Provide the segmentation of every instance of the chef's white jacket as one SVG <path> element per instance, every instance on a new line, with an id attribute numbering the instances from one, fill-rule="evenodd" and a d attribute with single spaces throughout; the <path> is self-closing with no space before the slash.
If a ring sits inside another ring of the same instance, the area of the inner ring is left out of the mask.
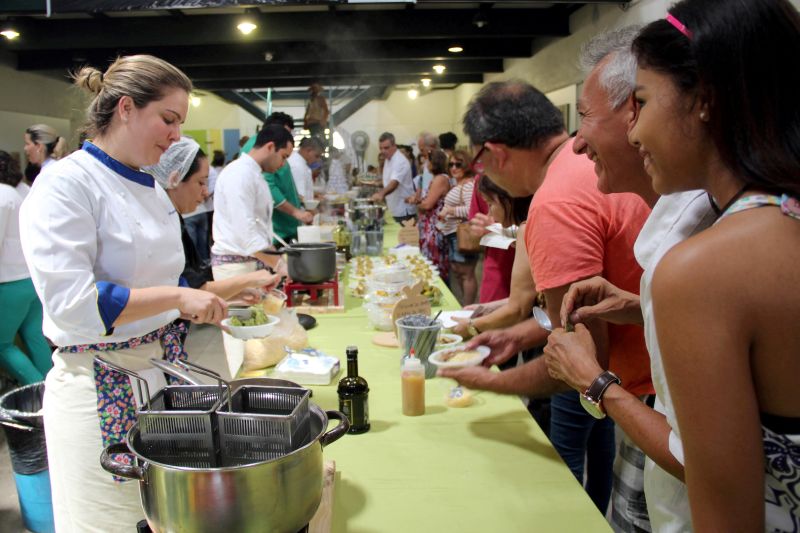
<path id="1" fill-rule="evenodd" d="M 44 308 L 43 333 L 59 346 L 105 342 L 122 342 L 151 332 L 173 321 L 180 313 L 175 309 L 113 328 L 113 323 L 127 304 L 130 289 L 160 286 L 177 286 L 185 263 L 178 215 L 166 193 L 149 174 L 132 170 L 87 141 L 82 149 L 46 167 L 37 178 L 20 211 L 20 224 L 22 247 L 34 285 Z"/>
<path id="2" fill-rule="evenodd" d="M 22 280 L 30 277 L 21 248 L 19 224 L 18 220 L 20 207 L 24 199 L 30 190 L 27 184 L 21 182 L 15 187 L 5 184 L 0 184 L 0 283 Z"/>
<path id="3" fill-rule="evenodd" d="M 213 233 L 214 243 L 211 250 L 214 255 L 227 255 L 248 256 L 271 247 L 272 241 L 272 220 L 273 200 L 267 182 L 263 177 L 260 165 L 245 152 L 239 158 L 228 165 L 220 172 L 215 186 L 214 201 Z"/>
<path id="4" fill-rule="evenodd" d="M 313 172 L 298 150 L 294 150 L 287 160 L 290 166 L 292 175 L 298 194 L 305 200 L 314 200 L 313 181 Z"/>

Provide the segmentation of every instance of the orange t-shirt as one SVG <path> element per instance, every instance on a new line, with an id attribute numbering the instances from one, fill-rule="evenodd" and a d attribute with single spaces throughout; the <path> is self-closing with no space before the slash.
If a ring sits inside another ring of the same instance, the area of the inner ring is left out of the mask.
<path id="1" fill-rule="evenodd" d="M 543 183 L 535 194 L 530 206 L 525 238 L 532 271 L 537 291 L 555 288 L 595 275 L 600 275 L 617 287 L 638 294 L 642 271 L 633 254 L 634 243 L 650 211 L 649 207 L 636 195 L 629 193 L 602 194 L 597 188 L 597 178 L 592 163 L 586 156 L 573 154 L 571 139 L 551 162 Z M 636 395 L 650 394 L 654 392 L 650 376 L 650 362 L 641 327 L 609 325 L 609 369 L 619 376 L 625 389 Z"/>

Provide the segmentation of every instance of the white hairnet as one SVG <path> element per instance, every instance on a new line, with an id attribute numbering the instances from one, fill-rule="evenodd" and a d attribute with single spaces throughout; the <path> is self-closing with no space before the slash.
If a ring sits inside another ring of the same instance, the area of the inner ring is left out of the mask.
<path id="1" fill-rule="evenodd" d="M 190 137 L 181 137 L 178 141 L 174 142 L 162 156 L 157 164 L 151 166 L 143 167 L 143 171 L 151 174 L 160 185 L 166 189 L 175 188 L 186 175 L 200 148 L 199 144 Z"/>

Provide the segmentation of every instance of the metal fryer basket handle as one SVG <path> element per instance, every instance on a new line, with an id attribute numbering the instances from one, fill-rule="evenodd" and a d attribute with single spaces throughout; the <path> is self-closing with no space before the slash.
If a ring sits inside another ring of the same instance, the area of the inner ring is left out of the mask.
<path id="1" fill-rule="evenodd" d="M 225 389 L 228 402 L 229 410 L 231 409 L 231 387 L 230 383 L 222 378 L 221 375 L 214 371 L 191 362 L 179 360 L 172 362 L 151 358 L 150 361 L 152 365 L 169 374 L 180 379 L 187 381 L 193 384 L 202 384 L 201 382 L 189 379 L 191 378 L 185 374 L 189 371 L 215 379 L 217 382 L 220 390 Z"/>
<path id="2" fill-rule="evenodd" d="M 95 356 L 94 361 L 110 369 L 128 376 L 135 380 L 139 397 L 139 401 L 140 405 L 147 405 L 147 410 L 151 410 L 150 399 L 150 394 L 149 387 L 146 380 L 136 373 L 108 361 L 100 356 Z M 144 387 L 145 397 L 142 396 L 142 384 Z"/>

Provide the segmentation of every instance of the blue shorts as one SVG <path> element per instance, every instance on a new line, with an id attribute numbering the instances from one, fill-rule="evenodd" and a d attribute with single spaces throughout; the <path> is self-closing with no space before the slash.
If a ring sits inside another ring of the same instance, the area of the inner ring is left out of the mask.
<path id="1" fill-rule="evenodd" d="M 451 263 L 468 264 L 477 262 L 479 255 L 478 253 L 463 253 L 458 250 L 457 239 L 457 233 L 453 233 L 445 236 L 448 250 L 449 258 Z"/>

